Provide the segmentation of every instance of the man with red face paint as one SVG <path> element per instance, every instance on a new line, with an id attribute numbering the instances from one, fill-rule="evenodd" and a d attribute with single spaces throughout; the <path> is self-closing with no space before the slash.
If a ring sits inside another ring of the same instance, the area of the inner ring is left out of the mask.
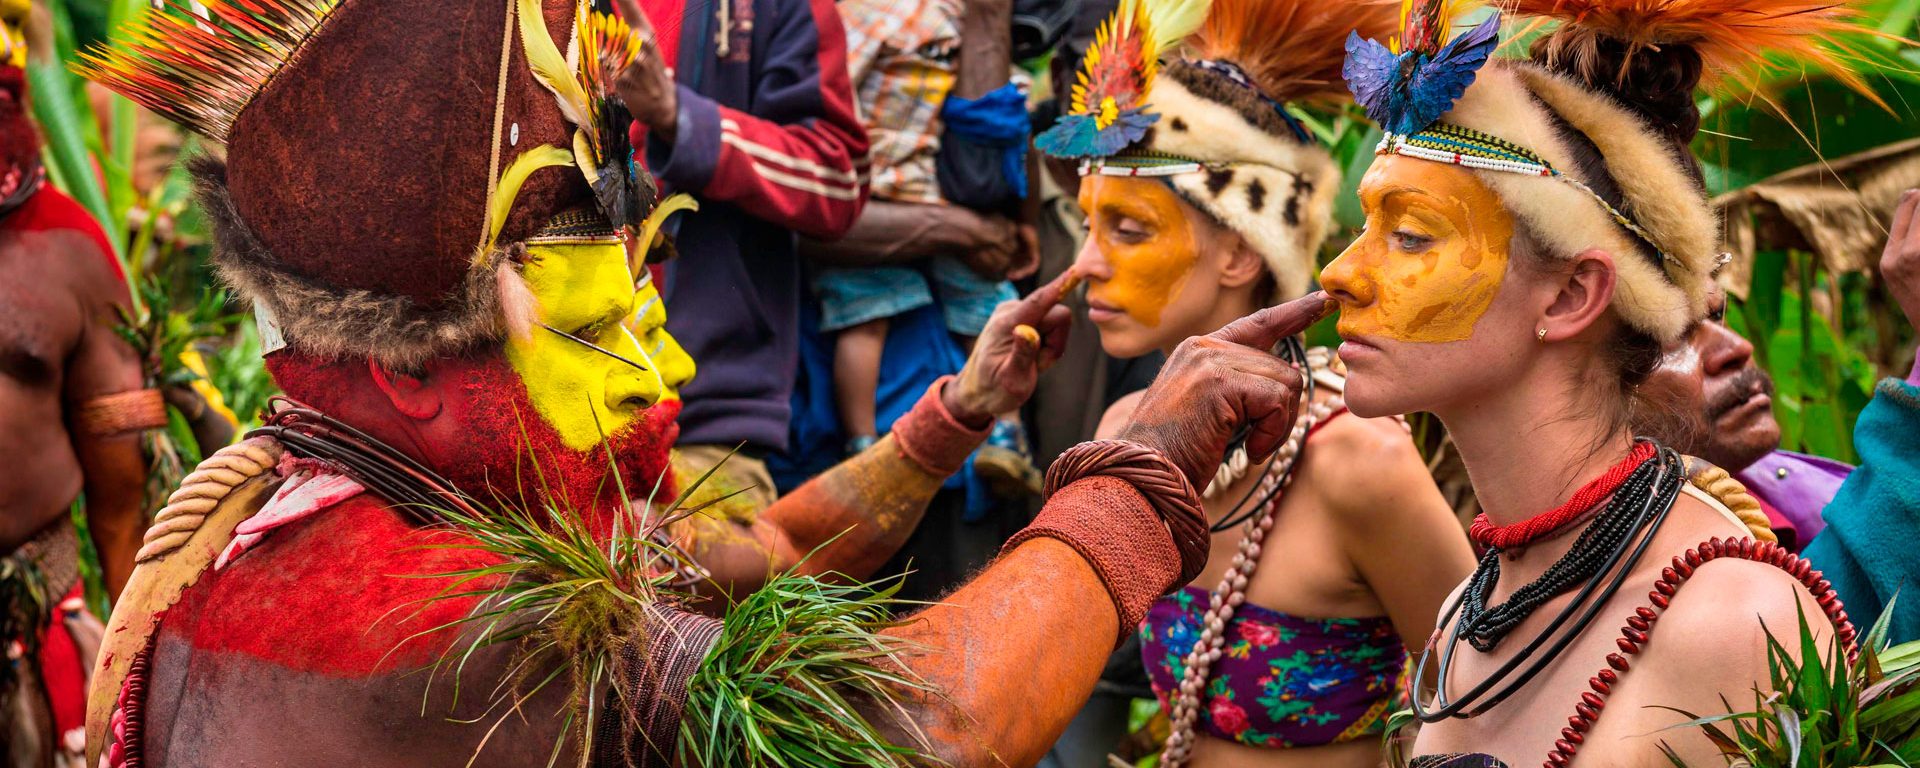
<path id="1" fill-rule="evenodd" d="M 79 571 L 79 543 L 69 507 L 84 495 L 87 520 L 110 590 L 118 590 L 127 578 L 143 524 L 141 498 L 147 466 L 140 447 L 140 430 L 166 423 L 160 393 L 143 389 L 138 356 L 113 330 L 130 297 L 109 242 L 88 212 L 47 183 L 40 161 L 40 143 L 28 115 L 26 85 L 28 1 L 0 0 L 0 437 L 0 460 L 10 469 L 0 481 L 0 639 L 11 661 L 0 668 L 0 742 L 11 765 L 63 765 L 79 760 L 87 673 L 100 638 L 100 621 L 85 610 Z"/>
<path id="2" fill-rule="evenodd" d="M 1194 488 L 1240 430 L 1256 461 L 1275 451 L 1296 416 L 1300 373 L 1264 351 L 1328 310 L 1320 294 L 1262 312 L 1182 347 L 1118 439 L 1072 448 L 1052 468 L 1047 506 L 969 586 L 897 624 L 840 605 L 818 581 L 790 577 L 713 619 L 663 584 L 685 569 L 670 538 L 641 551 L 632 542 L 661 534 L 677 482 L 665 469 L 679 393 L 694 365 L 670 333 L 649 272 L 624 242 L 654 243 L 662 216 L 676 208 L 635 172 L 612 82 L 638 53 L 639 41 L 619 20 L 564 2 L 302 0 L 265 6 L 212 0 L 206 17 L 154 12 L 125 47 L 89 56 L 88 75 L 229 147 L 224 162 L 195 161 L 201 199 L 215 225 L 220 273 L 255 304 L 272 374 L 287 393 L 260 430 L 199 466 L 157 516 L 107 634 L 89 698 L 90 765 L 539 765 L 559 759 L 599 765 L 907 763 L 915 751 L 957 766 L 1031 763 L 1054 739 L 1093 686 L 1106 653 L 1153 600 L 1205 564 L 1205 527 Z M 906 514 L 980 441 L 989 415 L 1017 405 L 1064 343 L 1063 281 L 997 311 L 963 373 L 937 383 L 881 444 L 774 504 L 745 535 L 774 544 L 754 561 L 760 579 L 830 542 L 801 568 L 885 556 L 888 539 L 859 515 Z M 699 757 L 717 739 L 756 754 Z M 515 542 L 574 549 L 564 563 Z M 578 587 L 583 600 L 524 601 Z M 342 77 L 389 67 L 406 78 Z M 807 609 L 825 634 L 791 623 Z M 575 684 L 534 686 L 550 670 Z"/>

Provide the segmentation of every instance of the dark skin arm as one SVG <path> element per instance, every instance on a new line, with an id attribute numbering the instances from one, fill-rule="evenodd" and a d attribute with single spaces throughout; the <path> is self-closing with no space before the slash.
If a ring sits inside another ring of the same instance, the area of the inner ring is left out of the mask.
<path id="1" fill-rule="evenodd" d="M 860 579 L 872 573 L 903 545 L 946 476 L 934 474 L 904 455 L 891 434 L 871 448 L 829 470 L 780 499 L 748 523 L 701 516 L 687 522 L 682 534 L 691 539 L 692 557 L 712 573 L 708 594 L 746 594 L 761 586 L 770 575 L 791 570 L 810 575 L 837 573 Z M 1059 303 L 1067 277 L 1063 276 L 1054 283 L 997 309 L 959 375 L 942 392 L 942 403 L 955 420 L 972 429 L 984 429 L 996 414 L 1015 409 L 1031 395 L 1040 374 L 1058 359 L 1065 346 L 1071 313 Z M 1016 331 L 1022 325 L 1034 332 Z"/>
<path id="2" fill-rule="evenodd" d="M 971 0 L 966 3 L 961 20 L 961 43 L 953 95 L 968 99 L 977 99 L 1007 83 L 1011 67 L 1011 0 Z"/>
<path id="3" fill-rule="evenodd" d="M 951 767 L 1033 765 L 1053 743 L 1090 694 L 1121 629 L 1107 589 L 1084 558 L 1060 541 L 1032 539 L 998 559 L 973 581 L 889 633 L 913 644 L 902 660 L 920 678 L 936 687 L 940 696 L 914 699 L 905 704 L 912 726 L 902 725 L 895 714 L 876 705 L 870 715 L 893 722 L 897 744 L 922 744 Z M 1142 408 L 1120 436 L 1158 449 L 1194 483 L 1204 479 L 1242 423 L 1253 425 L 1248 450 L 1261 462 L 1279 445 L 1293 422 L 1301 380 L 1296 369 L 1263 351 L 1279 338 L 1299 332 L 1327 310 L 1323 293 L 1260 312 L 1210 336 L 1191 339 L 1179 348 L 1142 400 Z"/>
<path id="4" fill-rule="evenodd" d="M 137 431 L 108 436 L 91 435 L 78 425 L 70 425 L 69 436 L 83 469 L 87 524 L 100 554 L 106 587 L 111 596 L 117 596 L 129 577 L 145 528 L 142 504 L 148 465 Z M 136 352 L 112 330 L 119 321 L 114 307 L 126 307 L 130 301 L 127 288 L 108 268 L 109 255 L 99 254 L 89 245 L 84 252 L 70 256 L 82 267 L 77 270 L 74 292 L 86 319 L 79 340 L 67 359 L 63 400 L 70 413 L 93 397 L 143 388 L 143 375 Z"/>
<path id="5" fill-rule="evenodd" d="M 802 240 L 802 254 L 820 265 L 843 267 L 874 267 L 911 263 L 934 256 L 951 255 L 964 259 L 977 269 L 1010 263 L 1020 244 L 1013 222 L 996 215 L 985 215 L 957 206 L 870 200 L 852 229 L 842 238 L 828 243 L 809 239 Z"/>

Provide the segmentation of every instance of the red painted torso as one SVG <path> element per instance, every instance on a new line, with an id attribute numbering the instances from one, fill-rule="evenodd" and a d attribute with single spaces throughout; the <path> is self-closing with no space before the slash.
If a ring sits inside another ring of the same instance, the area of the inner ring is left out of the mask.
<path id="1" fill-rule="evenodd" d="M 150 654 L 143 728 L 147 765 L 464 765 L 485 739 L 478 765 L 544 765 L 560 728 L 559 709 L 566 685 L 555 685 L 487 740 L 486 735 L 501 712 L 485 713 L 487 699 L 506 674 L 507 649 L 499 646 L 473 656 L 461 677 L 456 711 L 451 669 L 432 670 L 433 663 L 458 642 L 457 629 L 431 632 L 468 613 L 472 599 L 427 600 L 449 584 L 445 578 L 420 578 L 484 564 L 486 556 L 471 550 L 422 548 L 455 541 L 449 534 L 424 532 L 373 496 L 364 494 L 300 522 L 273 531 L 265 541 L 221 571 L 209 570 L 163 618 Z"/>

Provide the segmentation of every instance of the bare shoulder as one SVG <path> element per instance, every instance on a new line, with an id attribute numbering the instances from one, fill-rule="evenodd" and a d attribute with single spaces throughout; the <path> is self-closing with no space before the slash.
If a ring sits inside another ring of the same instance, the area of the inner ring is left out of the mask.
<path id="1" fill-rule="evenodd" d="M 1340 510 L 1342 518 L 1365 524 L 1375 515 L 1402 514 L 1413 496 L 1438 492 L 1410 436 L 1398 422 L 1390 418 L 1368 419 L 1347 414 L 1338 416 L 1314 432 L 1307 442 L 1301 471 L 1312 476 L 1317 492 L 1330 508 Z"/>
<path id="2" fill-rule="evenodd" d="M 1120 397 L 1105 411 L 1096 429 L 1096 439 L 1105 439 L 1114 437 L 1130 422 L 1146 390 L 1140 390 Z"/>
<path id="3" fill-rule="evenodd" d="M 1832 628 L 1809 591 L 1791 574 L 1775 565 L 1738 558 L 1722 557 L 1699 566 L 1681 588 L 1662 618 L 1665 629 L 1684 631 L 1700 630 L 1725 634 L 1730 628 L 1741 627 L 1753 628 L 1757 639 L 1762 625 L 1780 636 L 1795 633 L 1802 610 L 1818 634 L 1831 635 Z"/>

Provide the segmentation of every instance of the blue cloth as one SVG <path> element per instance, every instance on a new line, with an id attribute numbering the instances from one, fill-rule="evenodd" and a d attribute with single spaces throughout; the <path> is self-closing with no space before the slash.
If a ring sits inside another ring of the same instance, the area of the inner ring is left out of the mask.
<path id="1" fill-rule="evenodd" d="M 1915 542 L 1920 542 L 1920 387 L 1891 378 L 1882 381 L 1856 424 L 1854 442 L 1862 463 L 1845 481 L 1824 514 L 1827 528 L 1809 545 L 1804 553 L 1832 584 L 1863 638 L 1897 593 L 1899 597 L 1887 638 L 1896 643 L 1920 639 L 1920 556 L 1916 556 Z"/>
<path id="2" fill-rule="evenodd" d="M 976 100 L 949 96 L 942 108 L 941 116 L 945 128 L 939 173 L 945 195 L 950 201 L 978 210 L 991 210 L 1001 207 L 1009 200 L 1025 199 L 1028 185 L 1026 170 L 1028 141 L 1031 126 L 1025 98 L 1016 85 L 1010 82 Z M 999 180 L 973 180 L 978 174 L 958 174 L 949 166 L 955 158 L 949 148 L 964 155 L 968 144 L 993 151 L 999 158 Z M 955 188 L 955 183 L 979 186 L 978 190 Z"/>
<path id="3" fill-rule="evenodd" d="M 853 268 L 826 268 L 816 271 L 811 283 L 821 308 L 821 330 L 833 332 L 934 304 L 937 292 L 949 332 L 965 336 L 979 336 L 995 308 L 1002 302 L 1018 298 L 1010 281 L 986 279 L 954 257 L 941 256 L 917 266 Z"/>
<path id="4" fill-rule="evenodd" d="M 768 456 L 768 468 L 777 488 L 784 494 L 841 461 L 846 438 L 833 399 L 833 346 L 831 336 L 822 332 L 818 303 L 808 301 L 800 316 L 800 364 L 794 386 L 788 450 Z M 876 426 L 883 434 L 920 399 L 934 379 L 959 371 L 966 356 L 945 328 L 943 313 L 937 305 L 927 305 L 893 318 L 884 348 L 877 390 Z M 988 510 L 989 497 L 982 483 L 975 478 L 970 456 L 962 471 L 946 481 L 946 488 L 965 488 L 967 495 L 966 520 L 978 520 Z"/>

